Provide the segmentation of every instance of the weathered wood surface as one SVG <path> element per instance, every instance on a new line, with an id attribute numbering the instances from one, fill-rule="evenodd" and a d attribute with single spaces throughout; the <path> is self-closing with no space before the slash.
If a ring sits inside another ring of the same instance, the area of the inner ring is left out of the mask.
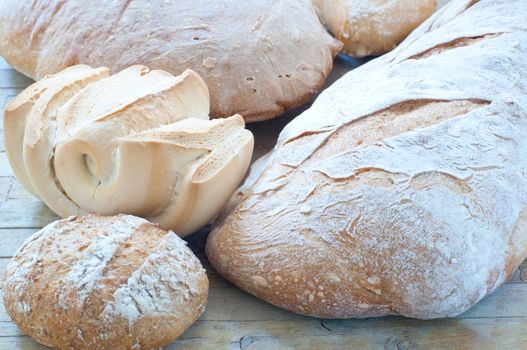
<path id="1" fill-rule="evenodd" d="M 176 342 L 165 349 L 175 349 L 527 349 L 527 261 L 516 271 L 511 280 L 466 313 L 455 319 L 424 321 L 395 317 L 355 320 L 323 320 L 300 316 L 274 307 L 238 289 L 221 278 L 210 266 L 204 256 L 203 250 L 207 231 L 203 230 L 189 238 L 191 248 L 196 252 L 206 266 L 210 281 L 209 301 L 205 314 Z M 3 140 L 3 130 L 0 130 L 0 272 L 1 274 L 10 258 L 26 238 L 43 226 L 58 218 L 41 202 L 27 193 L 14 177 L 7 160 Z M 46 349 L 21 332 L 11 321 L 0 302 L 0 350 L 29 350 Z M 255 155 L 259 156 L 272 148 L 279 131 L 289 120 L 301 111 L 296 110 L 283 117 L 266 123 L 248 127 L 256 134 L 257 143 Z M 11 69 L 4 61 L 0 59 L 0 107 L 32 82 Z M 356 63 L 337 60 L 336 68 L 329 79 L 331 83 Z"/>

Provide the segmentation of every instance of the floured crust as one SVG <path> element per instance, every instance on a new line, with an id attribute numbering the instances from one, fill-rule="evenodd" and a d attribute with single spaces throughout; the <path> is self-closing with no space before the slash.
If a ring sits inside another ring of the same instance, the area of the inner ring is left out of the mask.
<path id="1" fill-rule="evenodd" d="M 434 13 L 437 7 L 437 0 L 340 0 L 336 1 L 318 0 L 313 0 L 322 21 L 336 38 L 344 43 L 343 52 L 355 57 L 362 57 L 372 55 L 381 55 L 395 48 L 413 30 Z"/>
<path id="2" fill-rule="evenodd" d="M 139 64 L 181 75 L 187 68 L 196 71 L 205 81 L 211 93 L 211 115 L 218 118 L 240 113 L 249 122 L 270 119 L 304 103 L 320 89 L 331 69 L 333 57 L 342 45 L 330 36 L 320 22 L 309 0 L 224 0 L 211 2 L 207 0 L 163 1 L 99 1 L 90 3 L 41 0 L 31 3 L 15 0 L 7 0 L 0 9 L 0 54 L 16 69 L 33 78 L 40 78 L 47 73 L 55 73 L 69 66 L 81 63 L 93 66 L 109 66 L 114 73 L 134 64 Z"/>
<path id="3" fill-rule="evenodd" d="M 527 9 L 522 0 L 457 0 L 450 3 L 425 23 L 394 51 L 349 73 L 323 92 L 311 108 L 285 127 L 272 154 L 249 177 L 250 183 L 230 201 L 230 209 L 216 225 L 207 242 L 207 256 L 219 273 L 243 289 L 271 303 L 295 312 L 318 317 L 366 317 L 396 314 L 419 318 L 456 317 L 501 285 L 527 256 L 527 165 L 525 155 L 527 151 L 526 78 Z"/>
<path id="4" fill-rule="evenodd" d="M 133 66 L 109 77 L 107 68 L 92 69 L 88 66 L 75 66 L 53 76 L 46 77 L 28 88 L 7 106 L 4 125 L 9 159 L 17 176 L 28 189 L 42 199 L 54 212 L 63 217 L 88 212 L 106 215 L 125 213 L 146 217 L 167 229 L 172 229 L 181 235 L 187 235 L 205 225 L 218 214 L 224 204 L 242 180 L 249 165 L 253 148 L 253 135 L 244 128 L 244 119 L 238 115 L 223 119 L 209 120 L 209 95 L 205 83 L 195 72 L 188 70 L 177 77 L 160 70 L 150 70 L 144 66 Z"/>
<path id="5" fill-rule="evenodd" d="M 167 232 L 143 219 L 131 216 L 120 215 L 113 217 L 102 217 L 94 216 L 74 217 L 54 222 L 35 234 L 26 241 L 6 268 L 2 283 L 4 302 L 7 312 L 22 330 L 40 343 L 59 349 L 152 349 L 161 347 L 173 341 L 191 325 L 204 311 L 208 293 L 208 279 L 200 262 L 183 241 L 172 232 Z"/>

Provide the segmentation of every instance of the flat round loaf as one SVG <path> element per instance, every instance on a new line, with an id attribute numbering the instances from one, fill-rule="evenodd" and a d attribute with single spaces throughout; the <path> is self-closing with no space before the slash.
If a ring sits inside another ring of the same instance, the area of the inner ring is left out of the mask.
<path id="1" fill-rule="evenodd" d="M 18 251 L 6 268 L 2 283 L 2 288 L 6 310 L 15 323 L 26 333 L 42 344 L 59 349 L 81 350 L 92 349 L 134 350 L 159 348 L 173 341 L 187 329 L 204 311 L 208 294 L 208 280 L 202 265 L 183 240 L 173 233 L 165 231 L 143 219 L 132 216 L 123 215 L 105 217 L 91 216 L 71 217 L 50 224 L 29 238 Z"/>
<path id="2" fill-rule="evenodd" d="M 393 314 L 421 318 L 451 317 L 462 313 L 505 282 L 527 255 L 527 80 L 527 8 L 524 0 L 457 0 L 449 3 L 420 27 L 394 51 L 347 74 L 323 92 L 311 107 L 284 128 L 272 153 L 257 164 L 242 192 L 233 197 L 240 201 L 224 219 L 219 221 L 209 236 L 206 249 L 209 260 L 219 273 L 243 289 L 273 304 L 302 314 L 330 318 L 369 317 Z"/>
<path id="3" fill-rule="evenodd" d="M 362 57 L 372 55 L 381 55 L 391 50 L 397 45 L 413 30 L 431 15 L 433 14 L 437 7 L 437 0 L 338 0 L 334 1 L 322 0 L 313 0 L 322 21 L 328 28 L 334 36 L 344 43 L 343 52 L 355 57 Z"/>
<path id="4" fill-rule="evenodd" d="M 204 79 L 211 93 L 211 113 L 214 118 L 240 114 L 249 122 L 271 118 L 308 101 L 311 96 L 319 90 L 332 67 L 332 59 L 342 45 L 327 33 L 321 24 L 309 0 L 190 0 L 170 1 L 158 0 L 78 1 L 44 0 L 33 1 L 5 0 L 0 7 L 0 54 L 17 70 L 36 79 L 78 63 L 96 66 L 108 66 L 114 73 L 136 63 L 180 75 L 185 69 L 193 69 Z"/>

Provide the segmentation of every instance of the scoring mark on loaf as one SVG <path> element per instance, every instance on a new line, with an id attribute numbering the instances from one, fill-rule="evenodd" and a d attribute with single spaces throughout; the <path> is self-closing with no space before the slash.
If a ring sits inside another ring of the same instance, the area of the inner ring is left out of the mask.
<path id="1" fill-rule="evenodd" d="M 103 278 L 103 274 L 108 264 L 115 254 L 116 250 L 128 240 L 134 231 L 120 222 L 116 222 L 109 225 L 105 231 L 100 235 L 95 236 L 89 247 L 82 251 L 82 255 L 72 267 L 65 280 L 73 283 L 76 287 L 79 300 L 84 303 L 95 287 L 97 283 Z M 146 221 L 137 218 L 127 217 L 127 223 L 139 226 Z"/>
<path id="2" fill-rule="evenodd" d="M 473 6 L 478 3 L 479 3 L 480 0 L 473 0 L 467 5 L 466 9 L 467 9 Z"/>
<path id="3" fill-rule="evenodd" d="M 462 179 L 454 176 L 444 172 L 430 171 L 417 174 L 411 179 L 408 187 L 418 191 L 422 191 L 426 189 L 431 188 L 435 186 L 442 186 L 448 188 L 452 192 L 460 195 L 464 194 L 468 194 L 472 193 L 472 189 L 469 184 L 469 179 Z"/>
<path id="4" fill-rule="evenodd" d="M 401 182 L 401 178 L 408 176 L 405 174 L 397 173 L 378 168 L 370 167 L 357 169 L 351 174 L 344 176 L 336 176 L 321 169 L 314 169 L 315 174 L 313 176 L 321 175 L 328 178 L 333 182 L 338 183 L 345 183 L 348 189 L 360 185 L 389 189 L 393 189 L 397 182 Z M 328 204 L 325 208 L 330 208 L 334 205 L 338 205 L 338 201 L 332 204 Z"/>
<path id="5" fill-rule="evenodd" d="M 448 101 L 434 100 L 413 100 L 400 103 L 374 113 L 362 117 L 340 126 L 334 131 L 327 133 L 325 139 L 311 155 L 304 162 L 309 165 L 311 159 L 318 160 L 331 157 L 339 153 L 347 151 L 353 148 L 370 146 L 386 139 L 408 133 L 418 129 L 425 129 L 458 116 L 467 115 L 477 109 L 489 105 L 490 101 L 474 99 L 466 100 L 452 100 Z M 304 138 L 310 138 L 307 133 Z M 294 148 L 299 146 L 291 144 Z"/>
<path id="6" fill-rule="evenodd" d="M 284 156 L 280 163 L 281 165 L 292 168 L 298 168 L 302 165 L 308 165 L 321 159 L 328 158 L 355 148 L 364 147 L 378 144 L 388 138 L 395 137 L 421 129 L 429 128 L 446 121 L 463 115 L 467 115 L 477 109 L 490 105 L 491 101 L 479 99 L 446 100 L 416 99 L 393 104 L 389 107 L 372 113 L 356 117 L 349 121 L 335 126 L 327 126 L 312 130 L 308 130 L 284 140 L 282 146 Z"/>
<path id="7" fill-rule="evenodd" d="M 109 318 L 115 315 L 119 315 L 132 322 L 145 315 L 162 315 L 173 309 L 173 305 L 183 305 L 199 292 L 198 287 L 198 280 L 203 270 L 199 265 L 187 252 L 186 243 L 177 237 L 174 232 L 169 232 L 162 240 L 156 249 L 148 255 L 141 266 L 133 272 L 124 285 L 120 286 L 113 295 L 113 301 L 108 302 L 104 309 L 104 317 Z"/>
<path id="8" fill-rule="evenodd" d="M 71 217 L 66 221 L 58 221 L 47 226 L 37 233 L 27 242 L 20 249 L 12 263 L 8 284 L 17 284 L 17 294 L 21 297 L 19 306 L 19 310 L 29 313 L 32 309 L 23 299 L 27 293 L 28 281 L 41 278 L 41 266 L 58 263 L 56 259 L 62 255 L 68 254 L 60 259 L 62 268 L 66 268 L 65 272 L 55 271 L 66 274 L 59 287 L 58 306 L 65 310 L 74 307 L 72 300 L 78 308 L 103 290 L 112 291 L 126 281 L 131 273 L 136 270 L 145 257 L 149 255 L 159 241 L 153 237 L 147 242 L 137 232 L 147 221 L 141 218 L 121 215 L 119 219 L 106 226 L 102 223 L 86 222 L 90 219 Z M 91 233 L 75 229 L 75 221 L 84 221 Z M 140 245 L 140 249 L 135 249 L 126 256 L 126 250 L 130 248 L 133 242 L 136 246 Z M 44 258 L 40 255 L 44 247 L 50 252 Z M 115 276 L 121 274 L 117 280 Z M 112 286 L 108 281 L 116 284 Z M 59 241 L 56 236 L 61 236 Z M 127 275 L 126 270 L 131 271 Z M 71 268 L 66 267 L 71 264 Z"/>
<path id="9" fill-rule="evenodd" d="M 414 60 L 423 59 L 435 55 L 443 53 L 447 51 L 462 47 L 473 45 L 484 40 L 496 38 L 502 35 L 504 33 L 491 33 L 486 35 L 471 37 L 465 37 L 456 39 L 449 42 L 438 45 L 413 56 L 412 56 L 407 59 L 416 59 Z"/>

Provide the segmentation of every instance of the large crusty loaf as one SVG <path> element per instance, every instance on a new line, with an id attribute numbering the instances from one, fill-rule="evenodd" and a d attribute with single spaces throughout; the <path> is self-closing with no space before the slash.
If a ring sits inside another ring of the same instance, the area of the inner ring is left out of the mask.
<path id="1" fill-rule="evenodd" d="M 437 7 L 437 0 L 312 0 L 322 21 L 336 38 L 344 43 L 343 51 L 351 56 L 360 57 L 371 55 L 378 55 L 388 52 L 398 44 L 413 30 L 431 15 L 433 14 Z"/>
<path id="2" fill-rule="evenodd" d="M 54 212 L 63 217 L 89 212 L 105 215 L 124 213 L 146 217 L 181 235 L 192 233 L 215 217 L 243 178 L 250 162 L 253 146 L 253 135 L 244 128 L 243 118 L 239 115 L 223 119 L 208 120 L 209 106 L 208 90 L 202 79 L 191 70 L 176 77 L 164 71 L 150 70 L 144 66 L 133 66 L 109 77 L 108 69 L 77 65 L 56 74 L 48 76 L 27 88 L 6 107 L 4 118 L 4 130 L 7 155 L 16 175 L 28 190 L 42 199 Z"/>
<path id="3" fill-rule="evenodd" d="M 322 85 L 332 66 L 333 57 L 341 47 L 340 43 L 329 35 L 321 24 L 309 0 L 181 0 L 175 1 L 153 0 L 84 1 L 80 0 L 41 0 L 33 1 L 3 0 L 0 6 L 0 54 L 16 69 L 33 78 L 41 78 L 45 74 L 55 73 L 71 65 L 80 64 L 110 67 L 114 73 L 137 63 L 179 75 L 188 68 L 196 71 L 205 81 L 211 92 L 211 113 L 214 118 L 240 114 L 248 121 L 268 119 L 306 102 Z"/>
<path id="4" fill-rule="evenodd" d="M 261 174 L 255 173 L 237 197 L 241 202 L 216 226 L 207 241 L 207 256 L 221 274 L 241 288 L 275 305 L 306 315 L 341 318 L 397 314 L 420 318 L 432 318 L 458 315 L 501 285 L 527 255 L 527 37 L 527 7 L 524 0 L 454 0 L 422 25 L 396 50 L 349 73 L 323 92 L 311 108 L 290 123 L 282 132 L 275 150 L 260 164 Z"/>
<path id="5" fill-rule="evenodd" d="M 181 239 L 172 232 L 167 232 L 143 219 L 132 216 L 121 215 L 112 217 L 87 216 L 70 218 L 54 222 L 32 236 L 25 242 L 7 266 L 3 277 L 2 288 L 6 310 L 16 324 L 26 333 L 42 344 L 64 350 L 108 349 L 117 350 L 127 350 L 156 349 L 171 342 L 187 329 L 204 311 L 208 293 L 208 281 L 205 271 L 197 258 Z"/>

